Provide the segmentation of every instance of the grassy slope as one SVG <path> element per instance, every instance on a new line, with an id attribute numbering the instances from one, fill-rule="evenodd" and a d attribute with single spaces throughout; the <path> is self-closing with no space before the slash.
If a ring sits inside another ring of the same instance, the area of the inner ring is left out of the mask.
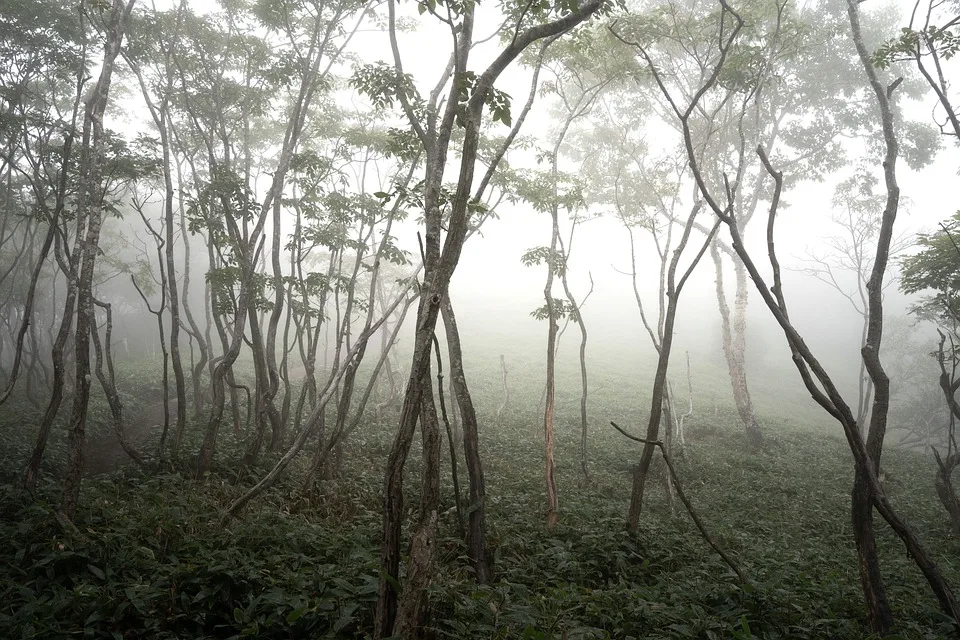
<path id="1" fill-rule="evenodd" d="M 653 482 L 637 541 L 623 532 L 631 468 L 638 450 L 606 425 L 611 418 L 637 429 L 645 413 L 647 381 L 631 375 L 633 353 L 595 354 L 591 403 L 591 484 L 583 485 L 578 473 L 577 370 L 567 355 L 561 370 L 559 432 L 561 523 L 552 533 L 543 529 L 542 435 L 535 407 L 540 391 L 538 347 L 510 350 L 489 340 L 466 356 L 482 415 L 482 443 L 488 483 L 488 519 L 499 581 L 491 588 L 475 588 L 455 534 L 449 478 L 444 485 L 440 575 L 434 588 L 434 629 L 440 638 L 731 638 L 861 638 L 862 608 L 847 512 L 852 463 L 835 427 L 792 392 L 778 397 L 764 391 L 775 383 L 761 377 L 755 388 L 766 429 L 780 444 L 760 456 L 747 456 L 725 393 L 724 372 L 694 365 L 698 412 L 690 422 L 689 444 L 679 466 L 684 485 L 718 542 L 737 558 L 755 586 L 744 589 L 707 547 L 682 510 L 671 513 L 661 481 Z M 0 537 L 7 542 L 0 550 L 0 637 L 68 638 L 86 627 L 92 637 L 231 637 L 245 633 L 259 638 L 362 637 L 369 631 L 377 577 L 382 471 L 394 423 L 368 424 L 347 447 L 343 475 L 313 496 L 298 495 L 297 473 L 224 530 L 217 528 L 216 512 L 240 491 L 224 479 L 199 487 L 174 474 L 142 475 L 129 470 L 88 480 L 78 524 L 82 537 L 66 536 L 52 525 L 49 506 L 58 498 L 51 478 L 36 504 L 9 486 L 30 441 L 28 412 L 4 406 L 0 426 Z M 894 502 L 920 532 L 954 585 L 960 585 L 959 541 L 950 534 L 932 489 L 933 462 L 915 454 L 891 450 L 886 459 Z M 923 580 L 893 536 L 881 525 L 881 551 L 889 589 L 905 638 L 942 637 L 948 630 Z M 512 402 L 502 426 L 491 424 L 500 399 L 499 352 L 507 351 Z M 415 448 L 408 469 L 408 505 L 415 505 L 419 455 Z M 220 459 L 237 459 L 241 446 L 227 443 Z"/>

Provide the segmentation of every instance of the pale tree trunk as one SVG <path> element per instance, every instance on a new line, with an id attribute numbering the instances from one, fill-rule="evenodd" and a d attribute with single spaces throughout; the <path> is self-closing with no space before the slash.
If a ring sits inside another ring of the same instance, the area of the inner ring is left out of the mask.
<path id="1" fill-rule="evenodd" d="M 547 262 L 547 277 L 543 292 L 546 305 L 548 325 L 546 363 L 546 387 L 543 422 L 544 426 L 545 480 L 547 500 L 546 522 L 548 528 L 552 528 L 557 524 L 559 517 L 559 509 L 555 473 L 554 448 L 555 388 L 555 371 L 556 349 L 558 326 L 552 290 L 555 271 L 560 259 L 557 252 L 559 235 L 557 206 L 555 202 L 551 210 L 552 220 L 551 242 Z M 556 170 L 556 153 L 554 159 L 554 170 Z"/>
<path id="2" fill-rule="evenodd" d="M 755 451 L 762 447 L 763 439 L 762 432 L 752 402 L 747 382 L 746 365 L 746 317 L 748 302 L 748 283 L 745 269 L 739 260 L 733 258 L 736 284 L 736 290 L 732 323 L 723 280 L 723 267 L 720 253 L 717 248 L 718 240 L 710 249 L 716 272 L 716 296 L 721 317 L 721 333 L 722 347 L 727 365 L 734 400 L 742 426 L 744 426 L 748 450 Z"/>
<path id="3" fill-rule="evenodd" d="M 581 383 L 580 412 L 581 431 L 580 446 L 580 462 L 581 470 L 584 480 L 589 480 L 587 445 L 588 433 L 588 416 L 587 412 L 588 394 L 588 375 L 586 361 L 586 350 L 588 335 L 581 309 L 594 290 L 594 282 L 591 274 L 589 274 L 590 284 L 590 289 L 581 302 L 577 302 L 569 287 L 565 268 L 561 274 L 561 281 L 566 298 L 577 317 L 577 323 L 581 336 L 579 347 L 579 360 Z M 566 250 L 564 250 L 565 259 L 569 257 Z M 573 231 L 571 228 L 571 242 Z M 506 380 L 504 386 L 506 390 Z"/>

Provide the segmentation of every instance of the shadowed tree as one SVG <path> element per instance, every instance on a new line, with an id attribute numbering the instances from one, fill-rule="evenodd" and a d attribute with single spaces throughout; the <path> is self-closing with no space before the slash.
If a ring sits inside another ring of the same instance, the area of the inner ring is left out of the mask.
<path id="1" fill-rule="evenodd" d="M 365 86 L 399 104 L 425 153 L 426 163 L 423 185 L 424 232 L 424 267 L 410 370 L 396 436 L 387 462 L 384 502 L 383 537 L 381 547 L 381 577 L 375 619 L 375 638 L 391 637 L 395 628 L 414 630 L 422 627 L 422 620 L 406 618 L 397 621 L 397 607 L 400 554 L 400 535 L 403 516 L 403 472 L 417 422 L 436 421 L 435 416 L 421 416 L 426 389 L 432 385 L 429 371 L 434 331 L 451 276 L 456 268 L 469 228 L 470 206 L 484 107 L 489 107 L 495 120 L 510 122 L 508 98 L 493 86 L 499 75 L 527 48 L 538 41 L 564 33 L 581 23 L 601 7 L 602 0 L 589 0 L 575 7 L 532 6 L 516 7 L 512 27 L 505 32 L 513 34 L 499 54 L 480 74 L 468 69 L 473 37 L 475 4 L 421 4 L 422 11 L 440 15 L 449 27 L 452 45 L 449 82 L 440 83 L 428 101 L 421 98 L 403 69 L 396 33 L 396 8 L 392 0 L 388 4 L 393 65 L 366 67 Z M 414 539 L 417 543 L 411 550 L 411 564 L 420 568 L 432 564 L 436 506 L 421 505 L 421 520 Z M 443 183 L 452 133 L 457 126 L 462 126 L 459 170 L 446 221 L 443 215 Z M 404 598 L 417 600 L 417 594 L 404 591 Z M 447 91 L 446 101 L 438 108 L 444 87 Z M 416 587 L 427 585 L 430 581 L 418 578 Z M 422 613 L 423 608 L 403 610 Z M 425 476 L 424 485 L 433 481 Z"/>
<path id="2" fill-rule="evenodd" d="M 875 389 L 866 442 L 861 438 L 856 418 L 828 374 L 803 340 L 790 320 L 780 276 L 780 268 L 775 249 L 774 226 L 784 185 L 782 173 L 774 168 L 763 145 L 757 145 L 757 154 L 772 183 L 767 229 L 768 256 L 774 284 L 768 285 L 744 244 L 737 218 L 741 213 L 736 192 L 741 187 L 740 174 L 715 176 L 709 181 L 705 175 L 713 169 L 701 163 L 693 131 L 698 115 L 694 109 L 681 109 L 672 79 L 662 75 L 652 60 L 641 50 L 660 89 L 673 108 L 700 195 L 729 232 L 733 248 L 743 263 L 765 303 L 783 330 L 804 385 L 818 403 L 840 423 L 854 457 L 856 474 L 852 499 L 852 517 L 861 578 L 871 629 L 882 634 L 890 631 L 893 619 L 880 576 L 871 512 L 876 508 L 905 544 L 907 551 L 924 574 L 945 612 L 956 621 L 960 621 L 960 610 L 951 589 L 919 540 L 900 518 L 886 498 L 877 475 L 888 409 L 889 381 L 879 359 L 883 323 L 882 304 L 882 285 L 899 202 L 899 190 L 896 180 L 898 142 L 891 98 L 900 81 L 885 86 L 876 74 L 863 41 L 857 4 L 851 0 L 846 4 L 850 33 L 882 126 L 884 183 L 886 194 L 875 258 L 868 287 L 869 330 L 862 352 Z M 718 68 L 722 67 L 736 35 L 745 23 L 740 14 L 725 1 L 721 0 L 720 23 L 731 36 L 718 42 Z M 694 104 L 709 93 L 718 79 L 715 73 L 701 84 L 694 95 Z M 742 158 L 746 153 L 745 140 L 741 139 L 738 154 Z"/>

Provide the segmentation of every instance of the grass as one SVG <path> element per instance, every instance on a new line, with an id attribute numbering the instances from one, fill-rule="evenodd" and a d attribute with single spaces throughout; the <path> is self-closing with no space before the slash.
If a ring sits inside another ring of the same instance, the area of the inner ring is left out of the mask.
<path id="1" fill-rule="evenodd" d="M 567 353 L 561 370 L 557 452 L 561 521 L 552 532 L 544 528 L 542 428 L 535 410 L 541 386 L 538 354 L 493 343 L 467 354 L 468 375 L 482 413 L 482 450 L 488 486 L 488 522 L 498 581 L 487 588 L 474 585 L 452 514 L 452 483 L 444 477 L 437 577 L 432 588 L 430 634 L 444 638 L 862 638 L 864 614 L 849 521 L 850 455 L 828 418 L 790 400 L 777 412 L 761 411 L 766 434 L 779 444 L 756 456 L 746 453 L 732 406 L 724 401 L 724 372 L 694 369 L 698 411 L 689 424 L 688 444 L 678 463 L 684 486 L 717 541 L 738 560 L 752 583 L 744 586 L 709 549 L 680 506 L 671 511 L 657 466 L 636 539 L 623 530 L 632 467 L 640 451 L 606 425 L 611 418 L 637 432 L 645 414 L 647 380 L 630 377 L 630 353 L 602 360 L 606 367 L 594 366 L 588 484 L 579 475 L 578 373 Z M 236 487 L 224 473 L 199 486 L 177 473 L 129 468 L 86 479 L 77 536 L 58 530 L 51 515 L 59 499 L 56 476 L 62 463 L 62 431 L 57 432 L 39 494 L 29 497 L 13 487 L 28 450 L 36 417 L 25 407 L 3 411 L 0 426 L 0 638 L 364 638 L 371 633 L 378 572 L 382 474 L 396 419 L 386 415 L 383 425 L 369 422 L 346 445 L 342 473 L 309 495 L 301 494 L 298 479 L 307 460 L 223 530 L 217 514 L 273 463 L 269 455 Z M 934 461 L 914 453 L 890 449 L 884 459 L 892 501 L 926 542 L 951 583 L 960 586 L 960 540 L 952 535 L 933 490 Z M 897 538 L 880 522 L 879 550 L 901 638 L 945 638 L 951 628 Z M 512 402 L 500 427 L 492 423 L 501 393 L 498 355 L 508 353 Z M 416 506 L 419 451 L 415 445 L 407 468 L 407 509 Z M 218 459 L 225 470 L 243 449 L 226 431 Z M 187 451 L 195 450 L 199 429 L 192 425 Z M 93 432 L 110 428 L 102 415 Z"/>

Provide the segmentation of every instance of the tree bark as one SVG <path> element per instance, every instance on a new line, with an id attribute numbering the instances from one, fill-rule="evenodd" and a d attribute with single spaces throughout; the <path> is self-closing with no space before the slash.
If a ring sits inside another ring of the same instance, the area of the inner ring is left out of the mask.
<path id="1" fill-rule="evenodd" d="M 460 408 L 465 460 L 468 474 L 469 492 L 467 539 L 468 555 L 472 564 L 479 584 L 490 584 L 493 580 L 493 563 L 487 548 L 485 512 L 485 501 L 486 491 L 484 474 L 479 449 L 479 432 L 477 415 L 466 379 L 463 365 L 462 350 L 456 318 L 450 301 L 446 298 L 442 307 L 442 312 L 450 359 L 449 363 L 451 381 Z"/>
<path id="2" fill-rule="evenodd" d="M 413 538 L 404 589 L 398 603 L 397 619 L 393 635 L 405 638 L 420 638 L 424 636 L 424 629 L 428 606 L 428 588 L 433 579 L 437 517 L 439 505 L 440 433 L 432 386 L 422 391 L 420 419 L 423 453 L 422 459 L 420 515 L 417 530 Z"/>
<path id="3" fill-rule="evenodd" d="M 107 39 L 104 49 L 104 61 L 98 81 L 85 106 L 84 148 L 90 152 L 82 161 L 79 189 L 78 218 L 85 208 L 88 219 L 86 233 L 79 248 L 82 252 L 77 290 L 77 318 L 75 336 L 75 372 L 76 385 L 68 428 L 68 457 L 61 510 L 71 521 L 75 515 L 79 497 L 83 464 L 83 448 L 90 389 L 90 338 L 93 316 L 93 294 L 92 289 L 95 263 L 99 245 L 103 214 L 100 190 L 105 149 L 103 117 L 107 104 L 112 76 L 116 59 L 119 55 L 124 29 L 135 0 L 112 0 Z"/>
<path id="4" fill-rule="evenodd" d="M 560 267 L 559 263 L 561 259 L 558 250 L 559 231 L 558 226 L 558 204 L 554 202 L 551 209 L 552 222 L 551 242 L 546 263 L 548 273 L 543 292 L 547 313 L 548 326 L 546 352 L 546 387 L 543 422 L 544 426 L 545 482 L 547 500 L 546 523 L 549 530 L 558 524 L 559 510 L 555 473 L 554 446 L 555 424 L 555 367 L 558 326 L 552 290 L 555 271 Z M 553 155 L 554 182 L 554 193 L 556 196 L 556 148 Z"/>
<path id="5" fill-rule="evenodd" d="M 736 283 L 736 292 L 732 324 L 724 286 L 722 258 L 715 244 L 710 249 L 716 272 L 716 296 L 721 317 L 721 341 L 732 389 L 732 394 L 742 425 L 744 426 L 748 451 L 758 451 L 762 446 L 763 441 L 762 432 L 752 402 L 748 387 L 745 362 L 746 354 L 746 314 L 748 303 L 746 270 L 738 259 L 733 259 Z"/>

